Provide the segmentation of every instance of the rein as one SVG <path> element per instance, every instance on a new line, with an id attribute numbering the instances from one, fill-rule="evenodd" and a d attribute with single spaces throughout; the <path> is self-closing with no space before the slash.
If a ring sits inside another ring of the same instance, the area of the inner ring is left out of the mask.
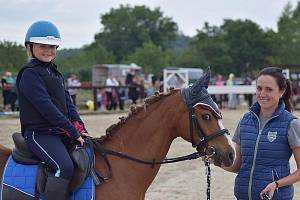
<path id="1" fill-rule="evenodd" d="M 98 143 L 100 142 L 98 142 L 92 138 L 90 138 L 96 151 L 103 157 L 106 164 L 108 168 L 108 175 L 105 177 L 101 176 L 100 178 L 106 180 L 110 179 L 112 175 L 111 165 L 108 159 L 107 158 L 108 155 L 110 155 L 129 160 L 142 164 L 154 166 L 155 165 L 165 164 L 178 162 L 197 159 L 206 155 L 206 153 L 205 152 L 199 153 L 201 152 L 197 152 L 183 156 L 172 158 L 166 158 L 160 161 L 156 161 L 155 159 L 151 160 L 142 160 L 124 153 L 118 152 L 105 148 Z"/>
<path id="2" fill-rule="evenodd" d="M 154 166 L 155 165 L 165 164 L 178 162 L 197 159 L 201 157 L 205 156 L 205 163 L 208 163 L 208 159 L 213 156 L 216 152 L 214 147 L 208 145 L 208 141 L 210 141 L 217 137 L 228 133 L 228 129 L 223 129 L 214 133 L 214 134 L 207 136 L 202 129 L 200 125 L 194 112 L 193 107 L 189 107 L 189 117 L 190 135 L 193 148 L 194 146 L 198 151 L 184 156 L 170 158 L 166 158 L 160 161 L 156 161 L 155 159 L 151 160 L 143 160 L 129 155 L 124 153 L 111 150 L 103 147 L 97 141 L 92 138 L 89 138 L 93 144 L 96 151 L 103 157 L 106 164 L 108 168 L 108 173 L 107 177 L 100 176 L 101 179 L 107 180 L 111 178 L 112 174 L 111 165 L 107 157 L 109 155 L 115 156 L 121 158 L 133 161 L 141 164 L 150 165 Z M 200 143 L 196 145 L 193 134 L 193 129 L 194 125 L 196 127 L 198 135 L 200 139 Z"/>
<path id="3" fill-rule="evenodd" d="M 209 159 L 206 157 L 205 160 L 206 171 L 207 179 L 207 192 L 206 190 L 207 196 L 207 200 L 211 200 L 210 199 L 211 194 L 210 196 L 211 181 L 211 171 Z"/>

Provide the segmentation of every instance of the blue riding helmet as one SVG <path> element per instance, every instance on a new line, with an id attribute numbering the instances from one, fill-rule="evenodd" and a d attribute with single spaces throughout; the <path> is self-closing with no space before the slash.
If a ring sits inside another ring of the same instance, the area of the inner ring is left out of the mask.
<path id="1" fill-rule="evenodd" d="M 25 41 L 25 45 L 29 43 L 37 43 L 41 44 L 54 45 L 58 46 L 61 42 L 61 39 L 60 34 L 56 26 L 52 23 L 48 21 L 37 21 L 30 26 L 26 34 Z"/>

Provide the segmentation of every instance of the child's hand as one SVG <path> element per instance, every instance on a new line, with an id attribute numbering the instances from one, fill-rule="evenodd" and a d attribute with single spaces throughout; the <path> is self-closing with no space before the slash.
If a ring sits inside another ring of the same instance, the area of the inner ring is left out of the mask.
<path id="1" fill-rule="evenodd" d="M 79 145 L 83 146 L 84 142 L 85 142 L 83 138 L 81 136 L 76 140 L 81 144 Z"/>

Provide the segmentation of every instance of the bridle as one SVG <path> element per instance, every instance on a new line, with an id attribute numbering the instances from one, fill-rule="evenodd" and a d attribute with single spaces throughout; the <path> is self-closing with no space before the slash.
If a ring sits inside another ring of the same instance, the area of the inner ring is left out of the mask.
<path id="1" fill-rule="evenodd" d="M 208 142 L 216 138 L 225 134 L 229 135 L 229 131 L 226 129 L 221 129 L 210 135 L 206 135 L 201 126 L 194 111 L 194 107 L 200 105 L 207 108 L 209 110 L 218 118 L 222 118 L 220 113 L 216 111 L 212 106 L 208 105 L 215 103 L 211 99 L 210 95 L 208 94 L 207 90 L 203 90 L 203 87 L 201 81 L 191 87 L 182 89 L 181 92 L 183 98 L 188 109 L 189 115 L 189 124 L 190 136 L 191 142 L 193 147 L 196 148 L 199 155 L 204 155 L 204 160 L 206 168 L 207 182 L 207 188 L 206 192 L 207 196 L 207 200 L 210 200 L 211 176 L 210 162 L 210 158 L 214 156 L 216 153 L 215 147 L 209 145 Z M 195 143 L 194 134 L 194 126 L 201 142 L 198 144 Z"/>
<path id="2" fill-rule="evenodd" d="M 229 131 L 227 129 L 223 129 L 219 130 L 212 134 L 208 135 L 204 132 L 200 125 L 196 115 L 195 116 L 194 107 L 200 106 L 205 109 L 210 111 L 217 119 L 221 119 L 222 116 L 218 108 L 215 103 L 211 98 L 207 91 L 207 88 L 204 83 L 200 80 L 196 83 L 188 87 L 181 89 L 181 94 L 184 101 L 188 109 L 189 117 L 189 129 L 191 142 L 193 147 L 196 148 L 199 153 L 204 153 L 205 156 L 212 157 L 216 153 L 214 147 L 208 145 L 208 142 L 216 138 L 225 134 L 229 135 Z M 199 145 L 195 143 L 194 134 L 194 126 L 200 141 Z"/>
<path id="3" fill-rule="evenodd" d="M 206 190 L 207 196 L 207 200 L 210 200 L 211 177 L 211 173 L 209 157 L 210 158 L 214 156 L 216 152 L 214 147 L 209 145 L 208 142 L 216 138 L 225 134 L 229 134 L 229 133 L 228 129 L 221 129 L 210 135 L 206 135 L 200 125 L 196 115 L 195 114 L 194 109 L 195 105 L 193 106 L 188 106 L 189 118 L 189 125 L 191 142 L 193 147 L 196 148 L 198 153 L 201 154 L 205 154 L 204 163 L 205 161 L 207 180 L 207 192 Z M 198 135 L 200 139 L 200 143 L 198 144 L 195 143 L 194 135 L 194 131 L 193 127 L 195 126 Z"/>
<path id="4" fill-rule="evenodd" d="M 196 116 L 194 110 L 194 106 L 198 106 L 196 104 L 189 106 L 185 100 L 188 110 L 189 114 L 189 125 L 190 139 L 193 147 L 196 148 L 197 152 L 187 155 L 179 157 L 171 158 L 166 158 L 160 161 L 152 160 L 142 160 L 124 153 L 118 152 L 105 148 L 98 143 L 95 139 L 89 138 L 92 145 L 97 152 L 101 154 L 108 168 L 108 175 L 105 177 L 101 175 L 95 171 L 92 172 L 96 173 L 92 176 L 101 180 L 95 181 L 101 183 L 111 178 L 112 174 L 111 166 L 107 156 L 108 155 L 116 156 L 121 158 L 130 160 L 138 163 L 150 165 L 153 167 L 156 165 L 171 163 L 189 160 L 197 159 L 201 157 L 205 157 L 205 164 L 207 167 L 207 200 L 210 200 L 210 172 L 209 159 L 216 154 L 215 148 L 207 143 L 216 138 L 225 134 L 229 135 L 229 131 L 226 129 L 222 129 L 210 135 L 205 134 L 205 133 L 201 127 L 199 121 Z M 198 144 L 195 143 L 194 132 L 194 125 L 200 140 L 200 143 Z M 186 97 L 183 95 L 184 99 Z"/>
<path id="5" fill-rule="evenodd" d="M 229 133 L 228 129 L 223 129 L 219 130 L 214 133 L 210 135 L 206 135 L 200 125 L 196 115 L 195 114 L 194 110 L 194 106 L 188 106 L 189 118 L 189 126 L 191 142 L 193 147 L 196 148 L 199 153 L 204 152 L 205 154 L 205 156 L 212 157 L 216 152 L 215 153 L 215 148 L 212 146 L 208 145 L 208 142 L 216 138 L 225 134 L 229 135 Z M 200 143 L 198 144 L 195 143 L 194 134 L 194 126 L 196 130 L 200 140 Z"/>

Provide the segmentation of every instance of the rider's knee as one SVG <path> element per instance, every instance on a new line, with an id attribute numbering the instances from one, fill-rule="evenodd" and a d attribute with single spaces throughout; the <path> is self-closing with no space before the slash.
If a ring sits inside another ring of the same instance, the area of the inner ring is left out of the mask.
<path id="1" fill-rule="evenodd" d="M 70 162 L 64 162 L 60 167 L 62 168 L 60 169 L 61 171 L 60 177 L 67 179 L 67 180 L 71 180 L 74 172 L 74 165 L 72 161 Z"/>

